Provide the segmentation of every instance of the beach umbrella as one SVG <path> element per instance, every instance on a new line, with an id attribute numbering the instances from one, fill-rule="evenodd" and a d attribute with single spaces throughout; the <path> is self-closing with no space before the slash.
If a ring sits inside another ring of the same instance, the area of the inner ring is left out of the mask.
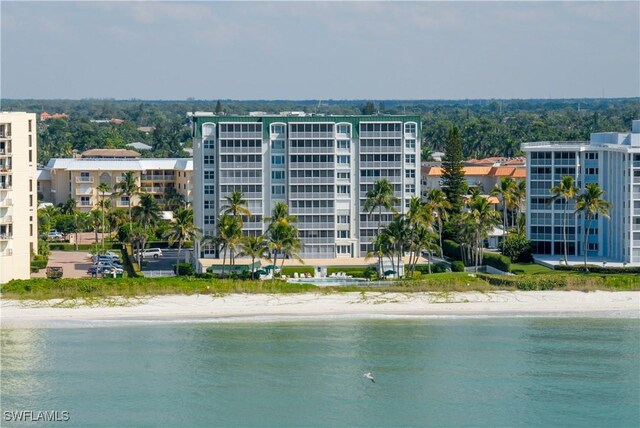
<path id="1" fill-rule="evenodd" d="M 260 269 L 255 271 L 255 274 L 260 275 L 266 275 L 269 273 L 264 269 Z"/>
<path id="2" fill-rule="evenodd" d="M 280 269 L 277 266 L 273 265 L 268 265 L 264 267 L 264 269 L 269 270 L 274 270 L 276 271 Z"/>
<path id="3" fill-rule="evenodd" d="M 385 275 L 394 275 L 398 273 L 394 270 L 389 270 L 384 272 Z"/>

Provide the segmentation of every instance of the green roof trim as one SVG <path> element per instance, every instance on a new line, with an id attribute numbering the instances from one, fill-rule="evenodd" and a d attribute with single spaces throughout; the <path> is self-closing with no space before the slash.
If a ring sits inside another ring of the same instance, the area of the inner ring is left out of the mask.
<path id="1" fill-rule="evenodd" d="M 421 118 L 419 115 L 360 115 L 328 116 L 289 116 L 267 115 L 263 116 L 198 116 L 190 118 L 195 124 L 195 137 L 201 138 L 201 125 L 208 122 L 217 124 L 222 123 L 263 123 L 263 138 L 268 138 L 270 125 L 273 123 L 338 123 L 350 123 L 353 127 L 353 137 L 359 137 L 359 122 L 413 122 L 417 123 L 418 138 L 422 137 Z"/>

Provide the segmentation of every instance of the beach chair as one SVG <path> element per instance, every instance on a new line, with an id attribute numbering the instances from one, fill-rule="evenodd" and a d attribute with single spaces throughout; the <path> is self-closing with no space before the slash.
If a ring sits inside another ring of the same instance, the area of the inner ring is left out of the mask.
<path id="1" fill-rule="evenodd" d="M 299 276 L 298 272 L 294 272 L 293 274 L 293 278 L 296 279 L 300 278 L 299 277 Z"/>

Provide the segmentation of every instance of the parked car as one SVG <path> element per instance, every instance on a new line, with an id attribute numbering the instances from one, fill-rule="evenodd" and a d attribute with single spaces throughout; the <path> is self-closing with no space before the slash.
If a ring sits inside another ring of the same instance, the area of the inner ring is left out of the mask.
<path id="1" fill-rule="evenodd" d="M 106 255 L 97 255 L 92 257 L 92 260 L 94 263 L 99 262 L 114 262 L 120 264 L 120 260 L 117 256 L 115 257 L 108 255 L 104 254 Z"/>
<path id="2" fill-rule="evenodd" d="M 108 260 L 106 261 L 100 261 L 94 262 L 94 266 L 104 266 L 111 267 L 122 268 L 122 266 L 119 262 Z"/>
<path id="3" fill-rule="evenodd" d="M 64 235 L 56 230 L 54 229 L 53 228 L 46 236 L 47 240 L 55 241 L 62 240 L 64 239 Z"/>
<path id="4" fill-rule="evenodd" d="M 141 254 L 142 259 L 143 258 L 147 257 L 152 257 L 156 259 L 163 255 L 161 249 L 159 248 L 149 248 L 138 252 L 139 256 Z"/>
<path id="5" fill-rule="evenodd" d="M 123 269 L 114 266 L 102 265 L 92 265 L 86 272 L 92 275 L 99 275 L 107 273 L 122 273 Z"/>

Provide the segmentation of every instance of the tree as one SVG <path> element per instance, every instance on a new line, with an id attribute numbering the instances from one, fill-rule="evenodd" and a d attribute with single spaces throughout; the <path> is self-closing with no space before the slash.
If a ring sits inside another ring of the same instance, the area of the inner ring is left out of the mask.
<path id="1" fill-rule="evenodd" d="M 83 232 L 92 226 L 91 214 L 87 212 L 79 212 L 74 215 L 74 222 L 75 244 L 75 248 L 77 252 L 79 244 L 78 239 L 78 232 L 82 231 Z"/>
<path id="2" fill-rule="evenodd" d="M 90 224 L 94 232 L 95 236 L 95 245 L 97 248 L 98 240 L 98 230 L 100 229 L 102 222 L 103 224 L 102 219 L 101 212 L 98 210 L 94 210 L 90 211 Z"/>
<path id="3" fill-rule="evenodd" d="M 361 107 L 361 111 L 362 115 L 373 115 L 376 113 L 376 109 L 374 103 L 370 101 L 368 101 Z"/>
<path id="4" fill-rule="evenodd" d="M 220 100 L 218 100 L 215 107 L 215 111 L 216 115 L 218 115 L 223 112 L 222 106 Z"/>
<path id="5" fill-rule="evenodd" d="M 247 200 L 243 199 L 243 193 L 239 190 L 234 190 L 231 195 L 225 196 L 225 200 L 226 204 L 221 209 L 222 214 L 226 214 L 230 215 L 238 220 L 241 227 L 243 225 L 243 221 L 241 216 L 251 216 L 251 213 L 247 207 L 248 203 Z"/>
<path id="6" fill-rule="evenodd" d="M 115 185 L 115 188 L 118 189 L 117 193 L 118 195 L 127 196 L 128 200 L 129 220 L 130 224 L 132 221 L 132 197 L 139 193 L 139 186 L 137 183 L 137 179 L 133 171 L 127 171 L 122 175 L 122 180 Z"/>
<path id="7" fill-rule="evenodd" d="M 299 237 L 299 231 L 294 225 L 297 220 L 296 217 L 288 214 L 288 206 L 281 202 L 277 202 L 272 212 L 272 216 L 264 219 L 269 222 L 266 233 L 269 252 L 272 256 L 273 266 L 277 266 L 278 254 L 282 254 L 282 260 L 281 265 L 283 265 L 284 260 L 287 256 L 299 259 L 299 253 L 302 248 L 302 242 Z"/>
<path id="8" fill-rule="evenodd" d="M 495 226 L 500 223 L 500 216 L 492 207 L 485 197 L 477 197 L 470 202 L 470 212 L 464 213 L 471 226 L 471 231 L 473 231 L 472 246 L 472 254 L 476 272 L 483 258 L 484 241 L 488 236 L 489 231 Z"/>
<path id="9" fill-rule="evenodd" d="M 268 255 L 269 250 L 268 248 L 268 244 L 265 240 L 263 234 L 258 236 L 245 236 L 242 240 L 241 247 L 242 245 L 242 254 L 251 258 L 251 263 L 252 273 L 251 277 L 254 278 L 255 274 L 255 270 L 254 265 L 256 259 L 260 259 Z"/>
<path id="10" fill-rule="evenodd" d="M 101 195 L 101 200 L 102 224 L 102 251 L 105 252 L 104 240 L 105 218 L 105 194 L 111 192 L 111 187 L 106 183 L 100 183 L 97 188 Z"/>
<path id="11" fill-rule="evenodd" d="M 443 258 L 444 256 L 442 251 L 442 247 L 444 223 L 448 218 L 448 211 L 451 207 L 451 204 L 448 200 L 445 193 L 439 189 L 432 189 L 427 196 L 427 206 L 430 211 L 433 212 L 437 225 L 437 229 L 439 237 L 440 249 L 440 257 Z"/>
<path id="12" fill-rule="evenodd" d="M 406 218 L 409 230 L 408 242 L 409 256 L 409 266 L 408 273 L 412 275 L 422 250 L 425 239 L 420 240 L 418 236 L 418 231 L 422 232 L 424 231 L 429 232 L 433 230 L 434 212 L 430 209 L 428 205 L 420 202 L 420 198 L 416 197 L 412 197 L 410 201 L 409 208 L 406 215 Z M 404 273 L 406 277 L 407 272 Z M 420 238 L 424 238 L 422 235 Z"/>
<path id="13" fill-rule="evenodd" d="M 366 200 L 364 206 L 364 210 L 371 216 L 376 207 L 378 210 L 378 220 L 377 235 L 380 235 L 382 224 L 382 207 L 393 212 L 396 212 L 394 205 L 398 203 L 399 199 L 393 194 L 393 187 L 387 179 L 383 179 L 376 182 L 373 187 L 366 194 Z M 378 271 L 381 276 L 383 275 L 382 259 L 380 250 L 378 251 L 379 255 L 378 264 Z"/>
<path id="14" fill-rule="evenodd" d="M 503 211 L 503 234 L 506 235 L 508 226 L 507 221 L 507 206 L 512 203 L 513 199 L 513 195 L 516 185 L 514 181 L 511 177 L 503 177 L 493 188 L 490 193 L 492 196 L 496 196 L 500 197 L 502 201 Z"/>
<path id="15" fill-rule="evenodd" d="M 149 228 L 154 226 L 161 220 L 161 210 L 151 194 L 142 194 L 139 205 L 134 208 L 133 217 L 136 222 L 141 225 L 145 233 L 144 237 L 141 241 L 141 249 L 144 249 L 149 235 Z M 141 267 L 142 255 L 140 251 L 138 259 L 139 265 Z"/>
<path id="16" fill-rule="evenodd" d="M 224 276 L 224 271 L 226 263 L 226 258 L 227 250 L 230 250 L 230 260 L 233 260 L 233 252 L 239 247 L 242 236 L 242 228 L 238 221 L 238 219 L 228 214 L 224 214 L 219 218 L 217 234 L 217 239 L 216 241 L 219 246 L 219 251 L 223 251 L 223 261 L 222 276 Z"/>
<path id="17" fill-rule="evenodd" d="M 460 214 L 464 205 L 463 196 L 467 191 L 467 184 L 464 176 L 462 144 L 459 134 L 458 128 L 454 126 L 450 129 L 445 146 L 445 154 L 442 166 L 442 188 L 451 206 L 450 213 Z"/>
<path id="18" fill-rule="evenodd" d="M 179 209 L 175 214 L 174 219 L 169 230 L 167 231 L 166 236 L 170 244 L 178 243 L 178 250 L 176 262 L 176 275 L 179 271 L 178 266 L 180 262 L 180 255 L 182 247 L 186 241 L 191 241 L 195 242 L 198 238 L 201 229 L 200 229 L 194 225 L 194 220 L 193 211 L 189 209 Z"/>
<path id="19" fill-rule="evenodd" d="M 587 264 L 588 242 L 591 221 L 600 215 L 608 219 L 609 218 L 609 211 L 612 206 L 612 204 L 602 198 L 604 192 L 597 183 L 587 183 L 584 192 L 578 195 L 576 199 L 576 207 L 575 214 L 582 214 L 585 220 L 584 229 L 584 245 L 583 249 L 584 255 L 584 263 L 585 271 L 588 271 Z"/>
<path id="20" fill-rule="evenodd" d="M 574 178 L 571 176 L 563 176 L 560 182 L 555 186 L 550 189 L 552 196 L 549 202 L 550 204 L 559 199 L 563 199 L 563 252 L 565 265 L 569 264 L 568 263 L 567 235 L 566 233 L 567 225 L 567 221 L 569 202 L 576 197 L 579 190 L 575 185 Z"/>

